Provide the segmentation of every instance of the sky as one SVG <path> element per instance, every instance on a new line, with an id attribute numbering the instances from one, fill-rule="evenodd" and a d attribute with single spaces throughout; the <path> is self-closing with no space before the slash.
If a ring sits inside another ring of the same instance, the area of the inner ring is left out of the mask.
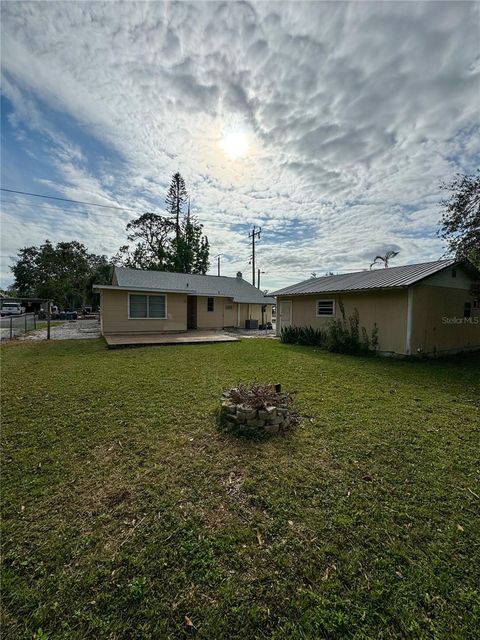
<path id="1" fill-rule="evenodd" d="M 257 247 L 257 266 L 263 271 L 262 288 L 273 290 L 308 278 L 311 273 L 346 272 L 368 268 L 374 257 L 388 250 L 400 251 L 392 266 L 442 258 L 446 250 L 437 235 L 442 183 L 459 172 L 470 173 L 480 165 L 479 109 L 480 105 L 480 4 L 472 2 L 257 2 L 149 2 L 2 2 L 1 81 L 1 187 L 135 210 L 90 207 L 2 192 L 0 287 L 12 283 L 10 267 L 20 247 L 51 241 L 81 240 L 92 252 L 113 255 L 126 241 L 125 224 L 144 211 L 163 213 L 165 196 L 173 172 L 180 171 L 185 178 L 193 209 L 210 241 L 212 257 L 222 253 L 222 275 L 235 275 L 238 270 L 251 279 L 249 232 L 255 224 L 263 228 Z"/>

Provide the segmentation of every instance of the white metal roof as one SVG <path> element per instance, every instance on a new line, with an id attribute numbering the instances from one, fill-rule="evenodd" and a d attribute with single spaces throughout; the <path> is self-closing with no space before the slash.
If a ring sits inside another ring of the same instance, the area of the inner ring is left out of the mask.
<path id="1" fill-rule="evenodd" d="M 437 261 L 396 267 L 382 268 L 348 274 L 327 276 L 310 279 L 273 292 L 271 296 L 298 295 L 334 292 L 359 291 L 381 289 L 402 288 L 410 286 L 456 263 L 454 259 Z"/>

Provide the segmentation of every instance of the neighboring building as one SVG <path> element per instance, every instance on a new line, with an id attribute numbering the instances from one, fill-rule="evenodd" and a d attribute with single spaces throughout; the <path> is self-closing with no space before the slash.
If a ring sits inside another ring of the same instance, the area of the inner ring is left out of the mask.
<path id="1" fill-rule="evenodd" d="M 361 324 L 370 335 L 375 323 L 378 328 L 379 352 L 407 355 L 452 353 L 480 348 L 480 316 L 478 289 L 474 287 L 474 282 L 478 282 L 479 274 L 469 266 L 450 260 L 372 270 L 343 275 L 335 275 L 311 279 L 272 293 L 277 299 L 277 334 L 286 326 L 324 328 L 331 318 L 341 318 L 339 302 L 343 303 L 347 318 L 357 307 Z"/>
<path id="2" fill-rule="evenodd" d="M 25 313 L 38 313 L 42 307 L 45 303 L 45 299 L 39 298 L 22 297 L 20 296 L 13 297 L 0 294 L 0 296 L 2 303 L 13 302 L 17 302 L 21 304 L 21 306 L 25 308 Z"/>
<path id="3" fill-rule="evenodd" d="M 256 320 L 259 324 L 271 322 L 271 310 L 275 300 L 267 297 L 259 290 L 244 280 L 240 272 L 234 277 L 199 275 L 143 270 L 115 267 L 112 285 L 94 285 L 95 289 L 100 291 L 100 305 L 102 334 L 149 334 L 171 332 L 179 332 L 196 329 L 218 329 L 232 327 L 245 328 L 248 320 Z"/>

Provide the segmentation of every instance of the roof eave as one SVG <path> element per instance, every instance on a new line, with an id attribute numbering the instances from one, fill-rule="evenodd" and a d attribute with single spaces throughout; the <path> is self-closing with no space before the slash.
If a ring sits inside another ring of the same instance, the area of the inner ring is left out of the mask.
<path id="1" fill-rule="evenodd" d="M 108 285 L 98 285 L 94 284 L 92 288 L 98 290 L 108 290 L 131 291 L 147 292 L 168 293 L 184 293 L 188 295 L 197 295 L 196 290 L 175 289 L 163 288 L 162 289 L 156 288 L 138 287 L 132 286 Z"/>
<path id="2" fill-rule="evenodd" d="M 365 293 L 375 291 L 386 291 L 402 289 L 406 289 L 416 283 L 405 285 L 401 285 L 386 287 L 374 287 L 351 289 L 328 290 L 326 291 L 302 292 L 288 293 L 280 293 L 282 292 L 270 294 L 275 297 L 288 297 L 292 296 L 332 294 L 351 293 Z"/>
<path id="3" fill-rule="evenodd" d="M 104 285 L 94 284 L 93 289 L 101 291 L 102 290 L 107 290 L 130 291 L 150 293 L 182 293 L 190 296 L 195 295 L 201 297 L 215 297 L 230 298 L 235 302 L 242 304 L 275 304 L 275 302 L 256 298 L 257 299 L 250 298 L 240 300 L 234 296 L 223 293 L 200 293 L 196 290 L 190 289 L 179 289 L 136 287 L 131 287 L 116 285 Z M 272 296 L 268 296 L 270 299 Z"/>

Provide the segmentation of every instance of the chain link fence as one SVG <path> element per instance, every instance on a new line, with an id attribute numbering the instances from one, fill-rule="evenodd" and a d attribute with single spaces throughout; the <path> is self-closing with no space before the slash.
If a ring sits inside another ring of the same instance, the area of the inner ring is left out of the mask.
<path id="1" fill-rule="evenodd" d="M 0 318 L 0 340 L 12 339 L 20 335 L 24 334 L 37 328 L 37 321 L 35 313 L 27 313 L 17 316 L 6 316 Z"/>

